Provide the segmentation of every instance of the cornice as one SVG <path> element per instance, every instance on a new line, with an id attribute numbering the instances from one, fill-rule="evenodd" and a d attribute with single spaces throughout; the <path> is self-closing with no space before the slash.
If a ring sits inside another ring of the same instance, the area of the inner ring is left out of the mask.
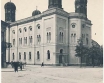
<path id="1" fill-rule="evenodd" d="M 69 19 L 75 18 L 82 19 L 86 20 L 86 23 L 90 25 L 92 25 L 91 21 L 86 17 L 87 16 L 81 13 L 77 13 L 73 12 L 71 13 L 69 13 Z"/>
<path id="2" fill-rule="evenodd" d="M 69 13 L 65 12 L 63 9 L 57 8 L 51 8 L 47 10 L 38 15 L 29 17 L 24 19 L 18 20 L 16 21 L 11 23 L 10 25 L 11 27 L 17 25 L 18 23 L 18 25 L 26 23 L 33 21 L 35 21 L 41 19 L 42 19 L 42 17 L 50 16 L 51 15 L 56 14 L 61 15 L 67 17 L 69 16 Z"/>
<path id="3" fill-rule="evenodd" d="M 91 25 L 92 25 L 90 20 L 86 19 L 88 18 L 83 14 L 79 13 L 72 12 L 74 13 L 69 13 L 65 11 L 62 9 L 55 7 L 54 8 L 50 8 L 45 11 L 44 10 L 41 14 L 34 16 L 29 17 L 24 19 L 18 20 L 14 22 L 13 21 L 10 25 L 10 27 L 17 25 L 19 25 L 30 22 L 42 19 L 44 17 L 49 16 L 55 14 L 60 15 L 66 17 L 70 19 L 75 18 L 88 20 L 89 21 L 87 23 Z"/>

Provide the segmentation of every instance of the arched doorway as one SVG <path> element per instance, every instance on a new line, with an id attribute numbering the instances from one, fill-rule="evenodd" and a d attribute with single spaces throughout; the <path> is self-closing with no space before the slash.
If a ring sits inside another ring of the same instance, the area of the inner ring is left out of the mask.
<path id="1" fill-rule="evenodd" d="M 60 63 L 64 62 L 62 60 L 63 53 L 63 49 L 60 49 L 59 61 L 59 63 Z"/>

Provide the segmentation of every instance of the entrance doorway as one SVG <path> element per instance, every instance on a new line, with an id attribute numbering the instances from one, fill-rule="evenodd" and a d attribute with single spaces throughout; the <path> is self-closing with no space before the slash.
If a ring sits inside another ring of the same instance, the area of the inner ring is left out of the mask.
<path id="1" fill-rule="evenodd" d="M 63 49 L 61 49 L 60 52 L 59 59 L 59 63 L 63 63 L 62 59 L 63 55 Z"/>

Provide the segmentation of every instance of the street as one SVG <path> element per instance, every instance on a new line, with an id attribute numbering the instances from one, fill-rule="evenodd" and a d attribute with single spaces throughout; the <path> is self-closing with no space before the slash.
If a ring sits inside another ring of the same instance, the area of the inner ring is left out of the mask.
<path id="1" fill-rule="evenodd" d="M 103 83 L 103 68 L 87 68 L 89 67 L 85 68 L 81 68 L 77 66 L 71 66 L 65 67 L 59 66 L 61 67 L 57 66 L 46 66 L 42 67 L 33 65 L 26 65 L 25 69 L 22 70 L 24 71 L 20 71 L 20 68 L 19 71 L 15 73 L 13 68 L 9 67 L 11 68 L 5 68 L 1 69 L 2 73 L 1 71 L 1 83 Z"/>

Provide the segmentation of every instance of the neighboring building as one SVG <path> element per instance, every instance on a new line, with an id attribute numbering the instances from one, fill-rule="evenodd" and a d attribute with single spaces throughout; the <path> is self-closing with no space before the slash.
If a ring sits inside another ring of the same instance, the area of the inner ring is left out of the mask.
<path id="1" fill-rule="evenodd" d="M 28 64 L 40 64 L 43 62 L 47 65 L 58 65 L 63 64 L 76 65 L 80 63 L 80 59 L 79 58 L 75 56 L 75 49 L 77 44 L 77 40 L 81 38 L 82 37 L 84 45 L 91 46 L 91 22 L 87 17 L 87 0 L 75 0 L 75 12 L 71 13 L 66 12 L 62 7 L 62 0 L 49 0 L 49 2 L 48 9 L 42 13 L 38 10 L 37 9 L 32 12 L 32 16 L 27 18 L 22 19 L 17 21 L 15 21 L 15 14 L 16 6 L 11 2 L 6 3 L 5 8 L 5 21 L 9 23 L 10 23 L 10 28 L 7 28 L 6 35 L 7 36 L 6 38 L 7 42 L 13 43 L 11 48 L 6 50 L 7 54 L 6 53 L 6 58 L 7 62 L 16 61 L 20 61 L 25 62 Z"/>
<path id="2" fill-rule="evenodd" d="M 1 20 L 1 67 L 6 67 L 6 27 L 9 25 L 7 23 Z"/>

